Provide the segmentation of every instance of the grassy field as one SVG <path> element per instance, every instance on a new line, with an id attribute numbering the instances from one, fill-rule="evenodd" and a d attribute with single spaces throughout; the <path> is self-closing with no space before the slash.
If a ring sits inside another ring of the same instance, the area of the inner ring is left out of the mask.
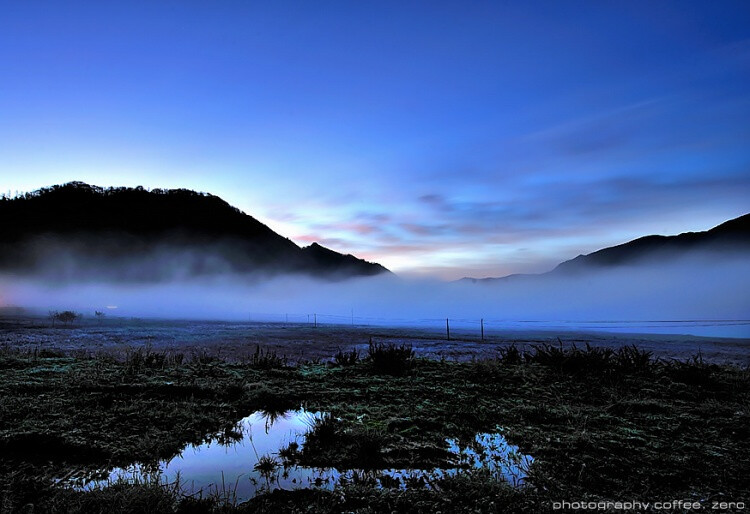
<path id="1" fill-rule="evenodd" d="M 17 512 L 443 512 L 546 512 L 558 501 L 699 501 L 705 510 L 722 501 L 750 502 L 750 372 L 747 368 L 705 363 L 699 356 L 687 361 L 659 360 L 639 348 L 582 348 L 542 345 L 523 351 L 510 345 L 491 358 L 466 362 L 417 358 L 408 347 L 375 344 L 366 352 L 342 352 L 326 360 L 293 363 L 260 348 L 239 360 L 223 360 L 196 350 L 188 353 L 140 348 L 114 354 L 66 354 L 59 351 L 5 348 L 0 354 L 0 512 Z M 232 429 L 238 420 L 255 411 L 279 412 L 299 408 L 328 412 L 340 420 L 313 431 L 297 461 L 326 467 L 425 468 L 446 466 L 445 437 L 467 440 L 502 425 L 506 439 L 534 458 L 526 488 L 514 488 L 478 469 L 443 479 L 437 488 L 381 489 L 364 482 L 323 490 L 275 491 L 238 505 L 218 495 L 200 499 L 181 496 L 179 485 L 147 481 L 84 492 L 56 484 L 56 479 L 81 470 L 92 470 L 171 457 L 188 443 L 200 443 L 207 434 Z"/>

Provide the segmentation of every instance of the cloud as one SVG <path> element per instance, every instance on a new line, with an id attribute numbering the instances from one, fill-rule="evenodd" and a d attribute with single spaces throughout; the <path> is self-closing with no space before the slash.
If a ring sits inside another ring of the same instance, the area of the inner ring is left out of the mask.
<path id="1" fill-rule="evenodd" d="M 522 272 L 543 272 L 572 257 L 652 233 L 671 234 L 693 230 L 704 230 L 727 219 L 750 211 L 750 181 L 746 175 L 741 173 L 712 176 L 681 176 L 672 174 L 645 176 L 632 175 L 592 177 L 577 182 L 541 181 L 534 187 L 523 187 L 506 192 L 495 199 L 478 199 L 441 192 L 418 195 L 402 209 L 385 214 L 374 211 L 368 214 L 357 213 L 348 221 L 312 224 L 309 231 L 294 237 L 297 242 L 308 244 L 316 241 L 333 249 L 378 262 L 398 272 L 412 272 L 417 269 L 434 270 L 444 277 L 483 276 L 491 270 L 493 275 Z M 712 217 L 711 223 L 696 224 L 697 211 Z M 533 249 L 520 256 L 518 248 Z"/>
<path id="2" fill-rule="evenodd" d="M 331 203 L 322 202 L 297 217 L 301 233 L 336 240 L 336 249 L 379 260 L 396 271 L 424 267 L 459 276 L 485 273 L 490 261 L 506 271 L 546 271 L 552 263 L 651 233 L 669 234 L 704 229 L 750 211 L 750 128 L 745 121 L 750 114 L 750 93 L 728 77 L 746 74 L 748 40 L 742 40 L 696 56 L 696 67 L 676 63 L 650 74 L 610 86 L 577 86 L 566 99 L 572 106 L 547 113 L 540 108 L 533 109 L 533 123 L 523 119 L 510 131 L 497 124 L 484 125 L 464 141 L 431 151 L 420 161 L 385 169 L 355 196 L 331 195 Z M 520 247 L 533 248 L 525 262 L 518 259 L 515 251 Z M 324 223 L 305 223 L 323 214 L 329 217 Z"/>
<path id="3" fill-rule="evenodd" d="M 391 215 L 383 212 L 357 212 L 354 216 L 354 220 L 371 223 L 375 223 L 381 225 L 387 223 L 391 221 L 392 217 Z"/>
<path id="4" fill-rule="evenodd" d="M 427 195 L 422 195 L 418 197 L 419 201 L 429 205 L 434 205 L 445 206 L 445 199 L 443 195 L 437 194 L 425 194 Z"/>
<path id="5" fill-rule="evenodd" d="M 449 229 L 448 224 L 436 225 L 413 223 L 402 223 L 398 226 L 409 234 L 420 236 L 439 236 L 446 233 Z"/>

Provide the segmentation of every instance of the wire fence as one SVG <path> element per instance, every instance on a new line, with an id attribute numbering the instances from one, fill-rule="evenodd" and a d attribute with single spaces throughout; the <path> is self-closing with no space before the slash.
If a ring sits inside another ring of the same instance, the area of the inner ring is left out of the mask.
<path id="1" fill-rule="evenodd" d="M 673 319 L 629 320 L 545 320 L 535 319 L 531 320 L 496 318 L 426 318 L 357 316 L 353 314 L 307 313 L 273 313 L 251 312 L 248 321 L 277 323 L 295 325 L 307 325 L 314 328 L 329 326 L 374 327 L 386 327 L 418 329 L 438 335 L 442 334 L 445 338 L 470 336 L 482 339 L 490 335 L 510 331 L 593 331 L 616 332 L 656 332 L 660 333 L 673 332 L 685 333 L 696 332 L 723 332 L 732 337 L 750 335 L 750 319 Z"/>

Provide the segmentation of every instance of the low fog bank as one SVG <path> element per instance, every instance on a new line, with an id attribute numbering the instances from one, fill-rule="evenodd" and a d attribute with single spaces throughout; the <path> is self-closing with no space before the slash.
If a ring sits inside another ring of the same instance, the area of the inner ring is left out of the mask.
<path id="1" fill-rule="evenodd" d="M 245 281 L 266 279 L 270 275 L 300 273 L 334 280 L 354 276 L 369 276 L 388 271 L 379 265 L 367 262 L 348 255 L 339 254 L 315 244 L 302 248 L 279 236 L 269 240 L 253 241 L 227 235 L 190 234 L 184 230 L 167 234 L 134 234 L 119 232 L 56 234 L 37 235 L 22 241 L 5 244 L 0 240 L 0 270 L 18 277 L 34 278 L 44 283 L 75 283 L 95 281 L 120 284 L 180 282 L 197 278 L 238 275 Z"/>
<path id="2" fill-rule="evenodd" d="M 721 255 L 703 253 L 661 263 L 593 270 L 575 275 L 551 274 L 514 280 L 477 283 L 406 279 L 394 276 L 380 276 L 333 282 L 292 275 L 248 279 L 246 275 L 224 274 L 149 284 L 140 283 L 64 281 L 53 283 L 48 280 L 8 275 L 0 276 L 0 305 L 25 307 L 45 315 L 50 310 L 73 310 L 92 317 L 96 309 L 112 316 L 215 320 L 304 321 L 304 316 L 318 314 L 321 321 L 346 323 L 419 326 L 444 324 L 445 318 L 451 318 L 452 323 L 471 325 L 483 317 L 490 328 L 537 328 L 565 326 L 568 330 L 609 328 L 626 331 L 743 337 L 750 337 L 750 325 L 738 322 L 730 326 L 714 326 L 694 320 L 745 320 L 750 318 L 750 263 L 745 254 Z M 629 327 L 627 322 L 660 321 L 693 321 L 689 324 L 634 324 Z M 524 325 L 529 320 L 548 324 Z M 615 326 L 600 322 L 619 322 Z"/>

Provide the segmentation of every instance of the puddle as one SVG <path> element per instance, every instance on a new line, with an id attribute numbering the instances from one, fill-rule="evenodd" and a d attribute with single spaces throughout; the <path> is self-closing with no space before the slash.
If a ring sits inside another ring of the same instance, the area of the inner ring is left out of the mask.
<path id="1" fill-rule="evenodd" d="M 474 441 L 466 447 L 454 439 L 446 439 L 447 448 L 453 455 L 454 467 L 428 470 L 410 469 L 350 470 L 340 471 L 333 468 L 315 468 L 300 466 L 284 466 L 278 451 L 294 442 L 303 447 L 306 434 L 314 420 L 324 415 L 300 409 L 275 416 L 257 412 L 241 420 L 233 432 L 216 434 L 199 445 L 186 447 L 178 456 L 151 466 L 139 464 L 111 471 L 106 478 L 94 480 L 84 477 L 75 478 L 77 489 L 88 490 L 105 486 L 118 480 L 137 482 L 157 477 L 163 483 L 179 482 L 185 494 L 206 496 L 213 495 L 234 503 L 245 501 L 260 493 L 276 489 L 293 489 L 313 487 L 332 489 L 338 484 L 365 482 L 378 487 L 400 488 L 415 487 L 436 487 L 435 482 L 443 477 L 455 475 L 468 468 L 484 468 L 514 486 L 522 486 L 533 458 L 519 453 L 517 447 L 508 444 L 501 432 L 477 434 Z"/>

